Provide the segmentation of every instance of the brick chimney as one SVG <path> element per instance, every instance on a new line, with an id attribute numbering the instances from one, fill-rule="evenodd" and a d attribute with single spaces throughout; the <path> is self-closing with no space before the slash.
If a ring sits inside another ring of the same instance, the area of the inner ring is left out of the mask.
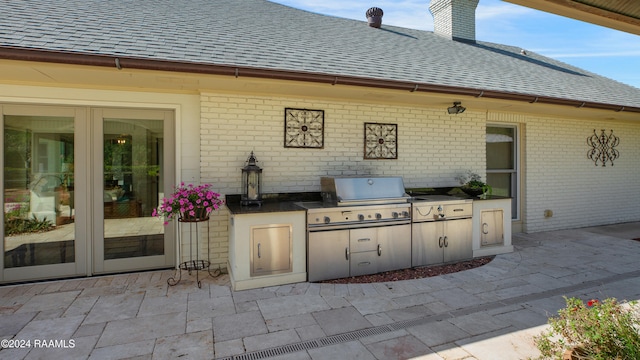
<path id="1" fill-rule="evenodd" d="M 434 33 L 452 40 L 475 43 L 475 11 L 478 4 L 479 0 L 431 0 L 429 8 L 434 18 Z"/>

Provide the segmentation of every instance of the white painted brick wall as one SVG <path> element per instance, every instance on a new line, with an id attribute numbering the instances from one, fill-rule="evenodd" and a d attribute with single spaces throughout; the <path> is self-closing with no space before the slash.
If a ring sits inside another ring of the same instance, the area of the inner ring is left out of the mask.
<path id="1" fill-rule="evenodd" d="M 552 118 L 531 118 L 526 120 L 526 185 L 524 199 L 526 206 L 524 231 L 530 232 L 591 226 L 639 220 L 640 182 L 637 177 L 640 172 L 640 127 L 636 124 L 617 122 L 609 123 Z M 593 132 L 595 128 L 600 135 L 600 129 L 605 129 L 608 135 L 613 128 L 614 134 L 620 138 L 620 157 L 614 162 L 614 166 L 596 166 L 587 156 L 588 146 L 586 140 Z M 548 209 L 553 211 L 553 217 L 545 218 L 543 212 Z"/>
<path id="2" fill-rule="evenodd" d="M 434 18 L 434 32 L 439 35 L 451 39 L 463 39 L 475 41 L 475 11 L 478 4 L 479 0 L 432 0 L 429 6 L 429 8 Z"/>
<path id="3" fill-rule="evenodd" d="M 236 96 L 224 94 L 207 93 L 201 95 L 201 178 L 203 183 L 212 183 L 215 190 L 224 194 L 238 194 L 241 190 L 241 170 L 249 154 L 253 150 L 263 171 L 263 187 L 265 193 L 320 191 L 320 177 L 326 175 L 372 175 L 403 176 L 406 187 L 436 187 L 456 185 L 455 177 L 467 169 L 485 174 L 485 113 L 468 111 L 460 115 L 448 115 L 445 109 L 416 108 L 364 103 L 345 103 L 289 98 Z M 325 110 L 324 149 L 284 148 L 284 111 L 286 107 Z M 398 160 L 363 160 L 364 122 L 389 123 L 398 125 Z M 228 212 L 222 209 L 210 219 L 217 231 L 211 238 L 211 262 L 217 265 L 226 263 L 227 240 L 228 236 L 226 228 Z"/>
<path id="4" fill-rule="evenodd" d="M 324 175 L 358 174 L 389 175 L 404 174 L 405 187 L 426 186 L 447 186 L 455 184 L 454 176 L 468 168 L 484 174 L 484 149 L 485 114 L 468 111 L 461 115 L 453 116 L 446 114 L 445 109 L 420 109 L 382 105 L 312 101 L 288 98 L 236 97 L 227 95 L 202 94 L 201 156 L 201 177 L 203 182 L 212 182 L 218 191 L 228 194 L 239 193 L 241 184 L 241 170 L 249 154 L 253 150 L 263 171 L 263 186 L 266 193 L 279 192 L 319 191 L 319 178 Z M 284 107 L 318 109 L 325 110 L 325 148 L 321 149 L 284 148 Z M 398 160 L 363 160 L 364 122 L 390 123 L 398 125 Z"/>
<path id="5" fill-rule="evenodd" d="M 486 163 L 485 132 L 486 124 L 518 124 L 524 136 L 522 172 L 523 177 L 522 212 L 524 231 L 529 232 L 607 224 L 640 219 L 640 181 L 636 180 L 640 165 L 640 125 L 633 123 L 605 123 L 573 119 L 545 118 L 531 115 L 475 112 L 470 109 L 459 115 L 447 115 L 445 109 L 417 108 L 377 104 L 272 97 L 246 96 L 206 93 L 201 96 L 201 182 L 213 183 L 215 190 L 225 194 L 240 194 L 241 170 L 250 152 L 254 151 L 263 170 L 264 193 L 285 192 L 319 191 L 319 178 L 325 175 L 402 175 L 406 188 L 456 186 L 455 177 L 468 168 L 484 176 Z M 284 148 L 284 111 L 286 107 L 325 110 L 325 149 Z M 363 160 L 364 122 L 392 123 L 398 125 L 398 160 Z M 614 129 L 614 133 L 621 138 L 620 155 L 614 166 L 596 167 L 587 157 L 586 139 L 595 129 Z M 228 250 L 227 211 L 223 209 L 212 216 L 211 257 L 214 267 L 225 264 Z M 544 218 L 545 209 L 553 210 L 553 218 Z"/>

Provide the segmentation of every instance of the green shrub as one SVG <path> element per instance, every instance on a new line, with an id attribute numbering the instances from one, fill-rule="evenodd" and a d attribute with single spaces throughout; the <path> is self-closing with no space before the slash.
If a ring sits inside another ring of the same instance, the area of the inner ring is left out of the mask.
<path id="1" fill-rule="evenodd" d="M 638 313 L 634 311 L 635 301 L 625 305 L 619 303 L 613 298 L 608 298 L 603 301 L 595 300 L 589 300 L 586 304 L 580 299 L 565 297 L 566 307 L 558 311 L 558 316 L 549 319 L 550 328 L 535 338 L 536 344 L 542 355 L 542 359 L 563 359 L 564 354 L 567 350 L 578 349 L 581 357 L 586 359 L 603 360 L 619 359 L 623 360 L 640 359 L 640 323 L 638 317 Z"/>
<path id="2" fill-rule="evenodd" d="M 34 214 L 32 218 L 14 217 L 11 211 L 4 214 L 4 230 L 5 236 L 16 235 L 24 233 L 31 233 L 48 231 L 53 229 L 53 223 L 46 218 L 42 219 L 38 219 Z"/>

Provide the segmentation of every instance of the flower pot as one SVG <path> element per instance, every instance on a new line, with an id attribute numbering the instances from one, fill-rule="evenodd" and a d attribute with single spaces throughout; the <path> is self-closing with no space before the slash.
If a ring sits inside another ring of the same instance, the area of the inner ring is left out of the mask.
<path id="1" fill-rule="evenodd" d="M 184 222 L 194 222 L 205 221 L 209 219 L 209 215 L 206 210 L 207 209 L 203 207 L 201 208 L 197 208 L 193 210 L 196 214 L 192 215 L 188 212 L 181 212 L 179 217 L 179 221 Z"/>
<path id="2" fill-rule="evenodd" d="M 477 197 L 483 194 L 483 189 L 479 187 L 460 187 L 461 190 L 468 195 L 473 197 Z"/>

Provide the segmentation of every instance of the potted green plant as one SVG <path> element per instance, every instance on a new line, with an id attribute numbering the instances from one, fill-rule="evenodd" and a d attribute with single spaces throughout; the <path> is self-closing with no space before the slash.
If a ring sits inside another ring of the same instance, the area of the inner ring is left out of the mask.
<path id="1" fill-rule="evenodd" d="M 207 220 L 211 212 L 218 209 L 225 201 L 220 198 L 220 194 L 211 190 L 211 184 L 195 185 L 191 184 L 185 185 L 183 181 L 180 186 L 175 188 L 173 194 L 167 198 L 163 198 L 159 207 L 152 212 L 152 216 L 164 217 L 166 226 L 170 220 L 176 217 L 181 221 L 200 221 Z"/>
<path id="2" fill-rule="evenodd" d="M 474 197 L 485 197 L 492 194 L 492 189 L 489 185 L 482 181 L 480 175 L 468 169 L 467 172 L 456 177 L 456 180 L 458 180 L 461 186 L 459 188 L 468 195 Z"/>
<path id="3" fill-rule="evenodd" d="M 584 302 L 578 298 L 565 298 L 566 307 L 558 311 L 558 316 L 549 318 L 550 328 L 534 339 L 541 354 L 541 359 L 557 359 L 568 360 L 579 359 L 612 360 L 640 359 L 640 324 L 638 310 L 635 302 L 623 304 L 611 297 L 602 301 L 595 299 Z"/>

